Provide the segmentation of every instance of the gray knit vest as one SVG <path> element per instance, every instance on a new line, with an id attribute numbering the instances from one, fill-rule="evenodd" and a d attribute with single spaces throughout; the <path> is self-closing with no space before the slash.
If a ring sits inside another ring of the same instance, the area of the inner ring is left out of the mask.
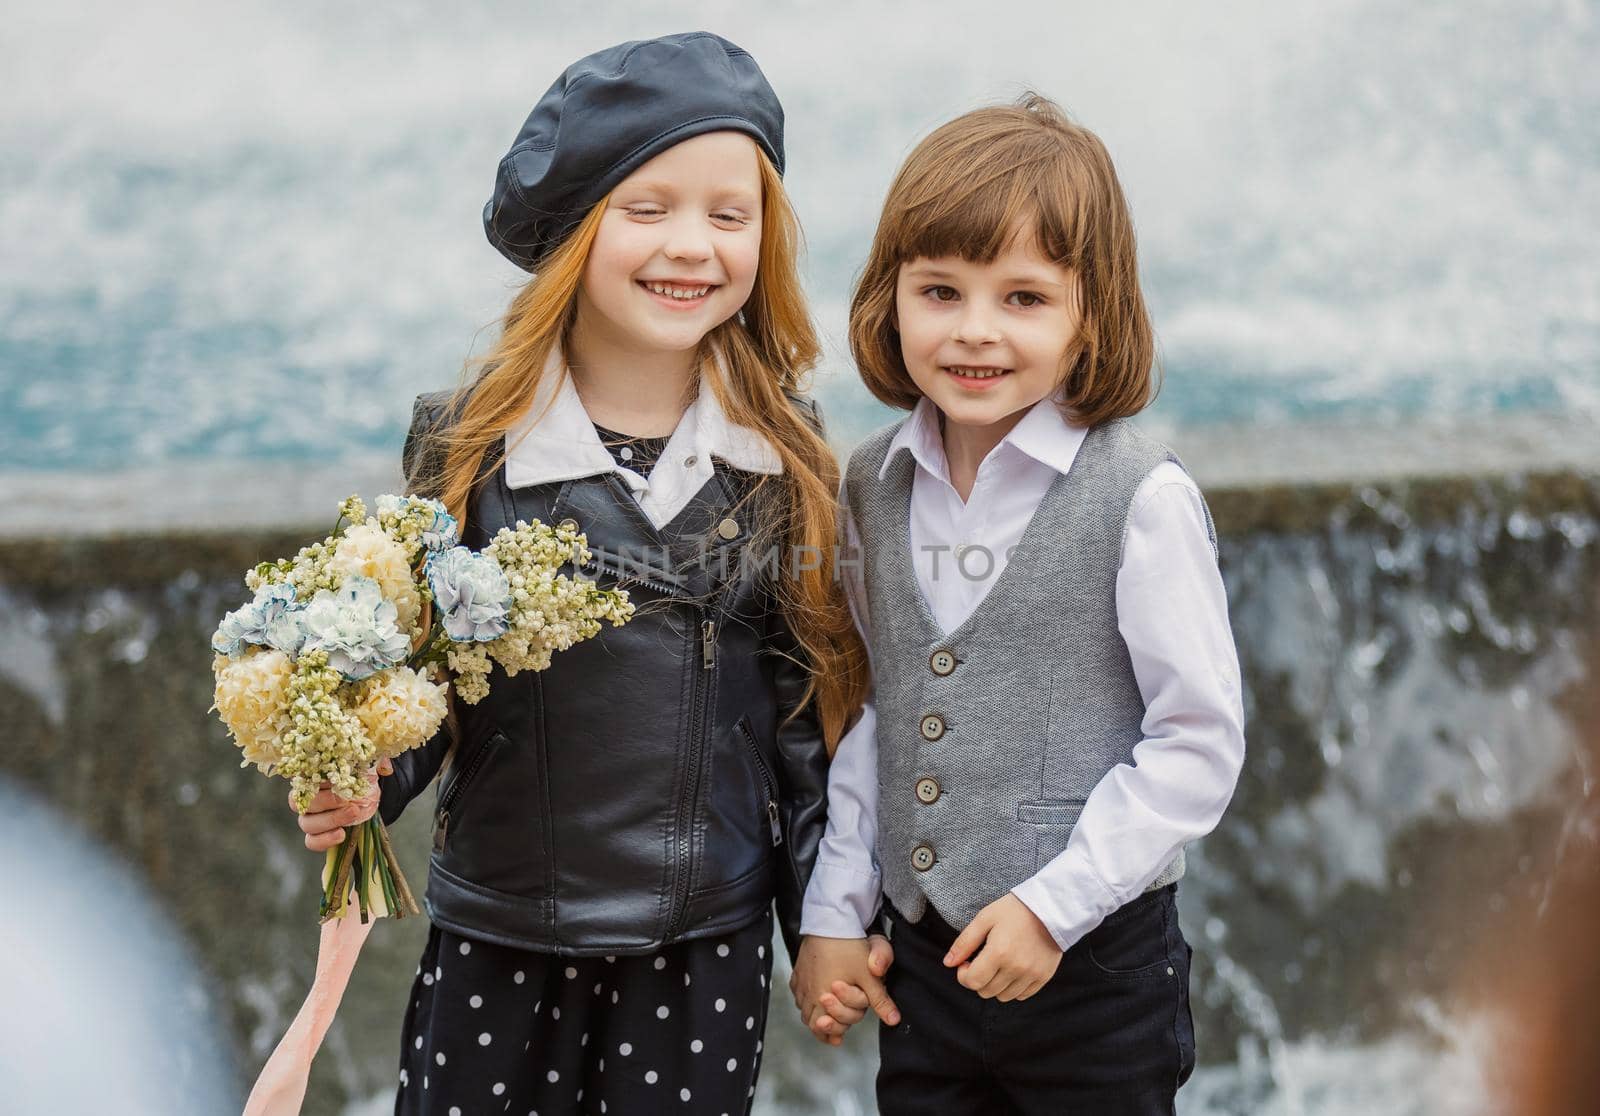
<path id="1" fill-rule="evenodd" d="M 1121 419 L 1091 428 L 1067 473 L 1053 479 L 1001 574 L 967 619 L 953 633 L 940 630 L 918 585 L 907 539 L 915 460 L 910 452 L 897 452 L 881 482 L 877 476 L 898 423 L 872 434 L 853 453 L 846 473 L 846 498 L 856 523 L 869 614 L 877 722 L 879 803 L 877 848 L 885 894 L 905 918 L 920 922 L 927 903 L 957 929 L 1063 851 L 1090 791 L 1116 764 L 1130 762 L 1146 711 L 1117 621 L 1115 589 L 1132 497 L 1152 468 L 1177 456 Z M 1181 849 L 1149 886 L 1152 890 L 1180 878 L 1186 863 Z M 950 553 L 939 555 L 938 576 L 961 576 Z M 982 557 L 969 559 L 968 568 L 981 573 Z"/>

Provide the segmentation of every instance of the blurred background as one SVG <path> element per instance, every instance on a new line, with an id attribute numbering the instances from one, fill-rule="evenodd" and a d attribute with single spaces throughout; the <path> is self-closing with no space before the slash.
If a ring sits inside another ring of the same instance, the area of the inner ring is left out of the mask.
<path id="1" fill-rule="evenodd" d="M 210 705 L 209 636 L 251 565 L 326 532 L 337 498 L 393 490 L 413 394 L 454 384 L 468 355 L 484 347 L 521 276 L 485 243 L 479 221 L 498 159 L 539 95 L 573 59 L 612 42 L 692 29 L 716 30 L 753 52 L 786 104 L 790 189 L 808 235 L 807 284 L 829 351 L 814 380 L 839 453 L 894 416 L 859 387 L 844 344 L 847 301 L 891 174 L 918 138 L 950 116 L 1036 87 L 1105 139 L 1133 207 L 1166 380 L 1144 424 L 1183 453 L 1213 503 L 1245 680 L 1250 752 L 1235 803 L 1217 831 L 1193 849 L 1179 909 L 1196 954 L 1194 986 L 1200 1069 L 1179 1096 L 1182 1116 L 1504 1113 L 1508 1010 L 1540 1012 L 1561 975 L 1506 993 L 1502 976 L 1548 960 L 1540 931 L 1568 879 L 1593 879 L 1600 822 L 1585 722 L 1600 661 L 1600 148 L 1600 4 L 1590 0 L 1298 0 L 1092 5 L 629 3 L 66 3 L 0 15 L 0 700 L 9 713 L 1 751 L 0 1068 L 14 1112 L 233 1112 L 310 986 L 319 857 L 304 850 L 281 784 L 241 770 Z M 403 1005 L 427 925 L 420 919 L 378 926 L 314 1072 L 308 1115 L 371 1116 L 391 1109 Z M 872 1112 L 873 1032 L 858 1028 L 839 1052 L 808 1040 L 779 984 L 756 1111 L 766 1115 Z M 419 895 L 427 867 L 426 810 L 412 809 L 395 834 Z"/>

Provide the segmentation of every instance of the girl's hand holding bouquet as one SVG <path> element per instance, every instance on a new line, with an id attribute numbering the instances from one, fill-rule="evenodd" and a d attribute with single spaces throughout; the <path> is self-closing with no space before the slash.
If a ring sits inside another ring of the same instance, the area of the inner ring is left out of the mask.
<path id="1" fill-rule="evenodd" d="M 481 553 L 459 545 L 456 521 L 437 499 L 383 495 L 372 518 L 355 495 L 342 502 L 333 533 L 289 559 L 260 563 L 244 578 L 255 598 L 225 616 L 212 640 L 216 685 L 214 705 L 244 756 L 242 764 L 291 780 L 290 804 L 299 814 L 308 849 L 326 852 L 320 913 L 324 921 L 343 916 L 353 889 L 362 917 L 419 913 L 377 813 L 377 775 L 390 773 L 392 758 L 431 739 L 447 715 L 449 688 L 471 705 L 486 697 L 494 663 L 508 675 L 548 667 L 553 654 L 598 633 L 604 620 L 620 626 L 633 614 L 625 590 L 599 590 L 591 581 L 558 572 L 589 561 L 585 538 L 573 528 L 521 522 L 501 530 Z"/>

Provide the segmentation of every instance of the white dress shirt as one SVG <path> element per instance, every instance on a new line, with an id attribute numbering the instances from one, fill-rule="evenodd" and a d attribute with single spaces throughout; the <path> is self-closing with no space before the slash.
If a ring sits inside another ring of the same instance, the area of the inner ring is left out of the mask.
<path id="1" fill-rule="evenodd" d="M 686 409 L 648 477 L 619 464 L 603 444 L 567 372 L 559 344 L 553 348 L 534 398 L 520 422 L 505 433 L 505 471 L 507 487 L 518 488 L 615 471 L 622 476 L 651 523 L 659 528 L 672 521 L 713 475 L 713 455 L 739 470 L 781 475 L 783 460 L 762 433 L 730 422 L 712 391 L 703 382 L 695 401 Z M 720 375 L 727 375 L 720 356 L 713 357 Z"/>
<path id="2" fill-rule="evenodd" d="M 1165 461 L 1150 472 L 1134 493 L 1116 586 L 1117 619 L 1147 711 L 1131 763 L 1118 764 L 1094 787 L 1064 851 L 1012 891 L 1040 920 L 1065 951 L 1120 906 L 1142 893 L 1182 846 L 1212 830 L 1233 794 L 1245 750 L 1237 657 L 1228 621 L 1226 596 L 1210 543 L 1198 488 L 1181 467 Z M 1033 407 L 982 461 L 966 502 L 951 485 L 936 408 L 923 397 L 891 442 L 879 478 L 895 454 L 910 451 L 916 462 L 910 505 L 909 536 L 918 583 L 939 626 L 950 633 L 964 621 L 1000 575 L 1044 493 L 1057 475 L 1069 471 L 1088 429 L 1065 422 L 1050 397 Z M 861 938 L 880 905 L 880 878 L 876 858 L 877 748 L 875 712 L 870 697 L 861 717 L 841 742 L 830 770 L 828 824 L 802 910 L 802 934 Z M 858 567 L 843 570 L 853 615 L 870 649 L 870 619 Z M 856 526 L 847 506 L 844 510 L 845 546 L 854 546 Z M 873 662 L 873 672 L 896 667 Z"/>

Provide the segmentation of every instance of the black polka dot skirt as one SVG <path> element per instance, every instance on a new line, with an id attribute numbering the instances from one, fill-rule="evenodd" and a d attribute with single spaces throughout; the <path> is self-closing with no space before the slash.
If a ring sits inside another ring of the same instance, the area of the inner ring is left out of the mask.
<path id="1" fill-rule="evenodd" d="M 700 1114 L 748 1114 L 754 1095 L 769 1001 L 773 921 L 770 907 L 763 919 L 726 935 L 678 943 L 646 956 L 566 957 L 481 942 L 432 926 L 404 1017 L 396 1116 L 474 1116 L 507 1112 L 520 1116 Z"/>

